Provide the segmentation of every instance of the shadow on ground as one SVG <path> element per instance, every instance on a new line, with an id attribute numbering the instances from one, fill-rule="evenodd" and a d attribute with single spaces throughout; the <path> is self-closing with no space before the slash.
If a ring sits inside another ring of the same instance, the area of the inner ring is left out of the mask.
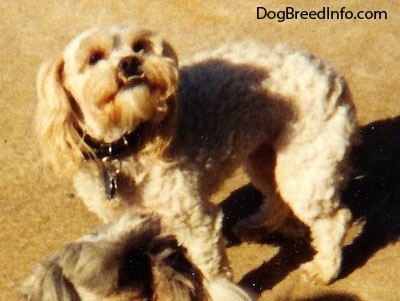
<path id="1" fill-rule="evenodd" d="M 400 235 L 400 120 L 400 116 L 395 118 L 379 121 L 369 124 L 361 129 L 363 143 L 352 152 L 352 160 L 358 174 L 349 184 L 343 195 L 343 200 L 350 208 L 355 219 L 362 218 L 366 221 L 362 234 L 349 246 L 345 248 L 342 272 L 340 277 L 344 278 L 358 268 L 365 264 L 374 253 L 388 244 L 396 241 Z"/>
<path id="2" fill-rule="evenodd" d="M 299 299 L 295 301 L 362 301 L 360 298 L 354 295 L 342 293 L 330 293 L 322 295 L 311 297 L 312 298 L 300 299 Z"/>
<path id="3" fill-rule="evenodd" d="M 364 265 L 373 254 L 388 244 L 396 241 L 400 235 L 400 116 L 395 118 L 377 121 L 360 128 L 362 143 L 353 150 L 351 156 L 355 171 L 355 175 L 344 192 L 342 201 L 351 209 L 354 219 L 364 220 L 365 224 L 362 232 L 351 245 L 344 248 L 342 270 L 338 278 L 345 278 L 355 270 Z M 284 239 L 276 235 L 272 235 L 262 243 L 280 245 L 280 250 L 277 255 L 243 277 L 239 284 L 260 295 L 264 290 L 270 289 L 286 277 L 289 273 L 297 268 L 301 263 L 311 259 L 313 252 L 310 248 L 307 239 L 295 240 Z M 223 231 L 230 244 L 237 244 L 241 242 L 232 231 L 233 226 L 243 218 L 254 213 L 261 204 L 263 197 L 250 183 L 234 192 L 220 204 L 225 215 Z M 307 299 L 316 301 L 341 300 L 360 300 L 355 296 L 346 296 L 334 294 Z"/>

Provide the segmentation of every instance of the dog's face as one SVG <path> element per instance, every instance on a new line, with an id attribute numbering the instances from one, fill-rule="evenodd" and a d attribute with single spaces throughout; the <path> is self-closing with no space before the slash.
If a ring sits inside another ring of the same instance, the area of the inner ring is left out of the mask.
<path id="1" fill-rule="evenodd" d="M 123 135 L 132 131 L 140 122 L 161 119 L 166 112 L 168 99 L 175 91 L 177 79 L 177 62 L 176 57 L 170 46 L 154 33 L 134 27 L 126 28 L 113 27 L 106 29 L 94 29 L 80 35 L 66 47 L 64 54 L 63 83 L 81 111 L 82 126 L 86 132 L 94 138 L 101 141 L 110 142 L 117 140 Z"/>
<path id="2" fill-rule="evenodd" d="M 85 236 L 78 240 L 67 245 L 56 254 L 40 265 L 28 280 L 23 284 L 23 292 L 27 300 L 35 301 L 80 300 L 152 300 L 156 301 L 189 300 L 205 301 L 210 299 L 202 274 L 187 258 L 185 249 L 179 246 L 173 237 L 160 233 L 159 220 L 149 216 L 137 216 L 125 215 L 121 219 L 93 234 Z"/>
<path id="3" fill-rule="evenodd" d="M 132 132 L 141 124 L 146 122 L 151 124 L 156 128 L 160 123 L 165 131 L 168 117 L 173 118 L 176 106 L 174 97 L 178 81 L 177 58 L 171 46 L 156 33 L 136 27 L 114 27 L 107 28 L 94 28 L 79 35 L 64 49 L 63 54 L 43 65 L 38 75 L 38 90 L 39 102 L 36 119 L 36 127 L 46 154 L 53 165 L 61 164 L 63 168 L 67 167 L 60 156 L 65 156 L 64 160 L 80 161 L 76 158 L 86 147 L 80 137 L 86 135 L 102 143 L 111 143 Z"/>

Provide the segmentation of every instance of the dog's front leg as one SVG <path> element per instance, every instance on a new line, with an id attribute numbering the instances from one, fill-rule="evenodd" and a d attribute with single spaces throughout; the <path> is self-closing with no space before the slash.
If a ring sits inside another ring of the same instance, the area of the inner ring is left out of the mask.
<path id="1" fill-rule="evenodd" d="M 95 162 L 91 161 L 84 164 L 82 168 L 76 173 L 73 179 L 73 184 L 77 195 L 84 203 L 89 210 L 94 213 L 104 222 L 109 222 L 122 215 L 129 205 L 118 197 L 112 200 L 108 198 L 105 187 L 103 171 Z"/>
<path id="2" fill-rule="evenodd" d="M 225 249 L 225 242 L 222 237 L 221 233 L 222 221 L 222 214 L 217 207 L 204 199 L 200 192 L 198 184 L 198 176 L 195 171 L 175 166 L 165 166 L 165 164 L 160 164 L 153 168 L 146 179 L 147 185 L 143 185 L 143 193 L 142 197 L 148 210 L 157 213 L 161 218 L 162 223 L 166 230 L 177 237 L 180 244 L 187 249 L 189 257 L 200 269 L 205 277 L 212 279 L 219 276 L 230 277 L 230 270 Z"/>

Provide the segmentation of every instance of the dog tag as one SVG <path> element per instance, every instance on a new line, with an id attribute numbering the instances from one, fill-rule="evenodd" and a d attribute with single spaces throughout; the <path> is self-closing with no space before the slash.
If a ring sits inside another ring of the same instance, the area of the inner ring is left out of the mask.
<path id="1" fill-rule="evenodd" d="M 120 171 L 119 168 L 115 168 L 114 164 L 108 160 L 103 160 L 103 166 L 104 170 L 103 173 L 105 189 L 105 192 L 108 199 L 111 200 L 113 199 L 116 193 L 118 186 L 118 175 Z"/>
<path id="2" fill-rule="evenodd" d="M 108 199 L 110 200 L 114 198 L 116 192 L 117 186 L 117 175 L 115 171 L 105 169 L 104 176 L 105 192 L 106 194 Z"/>

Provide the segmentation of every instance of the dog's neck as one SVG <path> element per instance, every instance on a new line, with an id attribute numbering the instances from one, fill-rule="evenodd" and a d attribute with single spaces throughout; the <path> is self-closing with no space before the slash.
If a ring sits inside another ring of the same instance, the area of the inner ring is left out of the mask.
<path id="1" fill-rule="evenodd" d="M 86 160 L 96 160 L 103 172 L 103 177 L 106 197 L 110 200 L 114 199 L 118 186 L 118 176 L 120 172 L 120 166 L 121 164 L 120 159 L 139 150 L 144 135 L 148 124 L 146 123 L 140 123 L 135 130 L 115 141 L 108 143 L 99 141 L 84 133 L 80 127 L 77 127 L 77 131 L 85 143 L 92 151 L 91 153 L 85 151 L 83 154 Z"/>
<path id="2" fill-rule="evenodd" d="M 141 141 L 147 128 L 146 123 L 140 123 L 134 131 L 123 136 L 119 139 L 115 141 L 108 143 L 101 141 L 99 141 L 88 135 L 83 132 L 82 129 L 78 128 L 76 129 L 81 136 L 86 145 L 90 147 L 94 154 L 84 153 L 85 160 L 94 159 L 98 159 L 102 160 L 106 158 L 111 158 L 116 159 L 133 152 L 138 150 Z"/>

